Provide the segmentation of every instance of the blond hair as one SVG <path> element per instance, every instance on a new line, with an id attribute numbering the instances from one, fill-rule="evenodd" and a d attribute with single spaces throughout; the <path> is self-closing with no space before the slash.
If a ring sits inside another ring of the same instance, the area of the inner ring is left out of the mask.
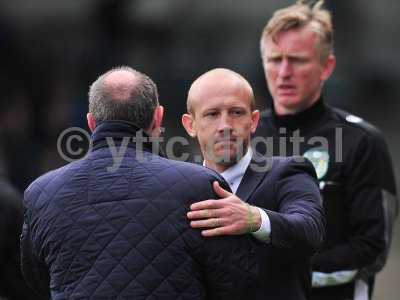
<path id="1" fill-rule="evenodd" d="M 295 4 L 276 11 L 265 27 L 264 27 L 260 43 L 261 56 L 264 58 L 265 50 L 265 43 L 268 38 L 272 38 L 273 41 L 276 42 L 277 36 L 280 33 L 295 29 L 300 29 L 309 26 L 319 37 L 318 45 L 321 56 L 321 61 L 325 61 L 333 51 L 333 46 L 334 42 L 333 35 L 333 30 L 331 13 L 322 7 L 325 1 L 321 0 L 317 1 L 314 5 L 310 5 L 301 0 Z"/>

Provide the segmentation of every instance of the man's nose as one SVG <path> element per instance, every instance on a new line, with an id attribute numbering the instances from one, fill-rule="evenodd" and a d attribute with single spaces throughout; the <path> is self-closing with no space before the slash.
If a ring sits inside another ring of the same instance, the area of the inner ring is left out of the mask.
<path id="1" fill-rule="evenodd" d="M 232 124 L 231 119 L 227 113 L 222 113 L 218 125 L 218 131 L 220 132 L 224 132 L 224 133 L 228 132 L 228 133 L 232 131 Z"/>
<path id="2" fill-rule="evenodd" d="M 280 77 L 286 78 L 291 76 L 293 71 L 292 66 L 288 59 L 283 59 L 279 67 L 278 73 Z"/>

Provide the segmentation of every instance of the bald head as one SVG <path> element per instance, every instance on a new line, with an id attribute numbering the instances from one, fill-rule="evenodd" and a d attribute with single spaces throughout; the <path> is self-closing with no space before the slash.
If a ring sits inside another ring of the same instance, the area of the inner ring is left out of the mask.
<path id="1" fill-rule="evenodd" d="M 104 75 L 103 82 L 103 86 L 112 100 L 115 101 L 121 101 L 123 102 L 128 100 L 131 96 L 133 90 L 137 88 L 137 86 L 140 82 L 140 75 L 123 69 L 118 69 L 113 71 L 108 72 Z"/>
<path id="2" fill-rule="evenodd" d="M 135 124 L 142 129 L 147 129 L 152 122 L 154 111 L 158 104 L 158 97 L 157 88 L 153 81 L 147 76 L 129 67 L 124 66 L 112 69 L 99 77 L 90 87 L 89 94 L 89 111 L 93 116 L 96 123 L 113 120 L 118 120 L 127 121 Z"/>
<path id="3" fill-rule="evenodd" d="M 255 132 L 259 118 L 259 111 L 254 109 L 254 98 L 252 89 L 250 85 L 242 76 L 230 70 L 224 69 L 214 69 L 199 77 L 192 85 L 189 91 L 187 104 L 189 113 L 182 115 L 182 123 L 189 135 L 197 138 L 206 166 L 219 172 L 222 172 L 240 160 L 246 152 L 250 143 L 251 134 Z"/>
<path id="4" fill-rule="evenodd" d="M 196 109 L 196 105 L 198 101 L 203 101 L 205 99 L 219 95 L 235 94 L 248 100 L 252 111 L 255 107 L 253 90 L 247 80 L 239 74 L 228 69 L 219 68 L 208 71 L 195 80 L 189 89 L 187 103 L 187 109 L 189 113 L 194 114 Z"/>

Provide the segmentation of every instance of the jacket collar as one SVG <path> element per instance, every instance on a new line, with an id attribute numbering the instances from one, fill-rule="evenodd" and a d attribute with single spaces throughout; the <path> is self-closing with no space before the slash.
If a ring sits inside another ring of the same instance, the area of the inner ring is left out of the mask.
<path id="1" fill-rule="evenodd" d="M 96 127 L 91 137 L 92 143 L 92 149 L 96 150 L 100 148 L 109 147 L 110 145 L 108 141 L 111 137 L 113 145 L 120 145 L 126 139 L 128 142 L 127 146 L 131 147 L 135 147 L 143 151 L 152 152 L 153 149 L 158 150 L 155 154 L 162 156 L 164 156 L 160 148 L 160 145 L 154 145 L 158 147 L 153 147 L 153 145 L 159 141 L 157 138 L 153 138 L 146 134 L 143 129 L 140 128 L 131 122 L 119 120 L 108 121 L 100 122 Z M 138 145 L 139 142 L 142 145 Z"/>
<path id="2" fill-rule="evenodd" d="M 247 202 L 250 198 L 252 194 L 260 184 L 266 175 L 272 167 L 272 158 L 268 158 L 262 155 L 255 151 L 253 151 L 253 156 L 249 166 L 248 166 L 241 182 L 236 193 L 239 198 Z"/>
<path id="3" fill-rule="evenodd" d="M 322 96 L 317 102 L 307 109 L 296 114 L 284 115 L 277 115 L 274 108 L 274 106 L 272 103 L 272 120 L 274 124 L 277 128 L 284 127 L 290 130 L 303 129 L 308 128 L 311 124 L 313 128 L 317 124 L 315 123 L 324 118 L 324 115 L 326 111 L 326 107 L 324 103 Z"/>

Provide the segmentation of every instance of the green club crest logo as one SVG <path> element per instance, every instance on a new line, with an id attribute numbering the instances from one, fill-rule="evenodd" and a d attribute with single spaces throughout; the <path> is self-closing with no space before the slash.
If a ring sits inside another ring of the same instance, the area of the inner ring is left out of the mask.
<path id="1" fill-rule="evenodd" d="M 319 180 L 323 178 L 326 174 L 328 170 L 329 158 L 329 153 L 326 151 L 322 149 L 318 149 L 312 148 L 314 149 L 310 149 L 303 154 L 303 156 L 309 160 L 313 165 L 316 171 L 317 176 Z"/>

